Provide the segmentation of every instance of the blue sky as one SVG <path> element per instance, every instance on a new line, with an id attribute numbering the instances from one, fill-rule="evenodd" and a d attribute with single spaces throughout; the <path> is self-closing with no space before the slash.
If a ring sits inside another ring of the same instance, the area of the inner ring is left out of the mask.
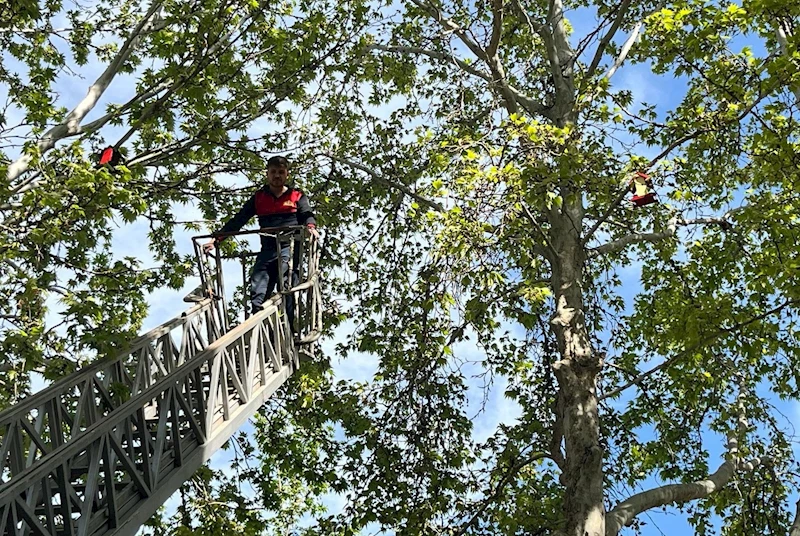
<path id="1" fill-rule="evenodd" d="M 627 88 L 633 93 L 635 102 L 646 102 L 658 105 L 662 110 L 671 108 L 678 102 L 685 88 L 683 81 L 654 76 L 646 65 L 625 65 L 611 81 L 615 87 Z M 475 439 L 485 439 L 502 422 L 511 423 L 520 415 L 520 408 L 513 402 L 503 396 L 504 385 L 501 377 L 486 394 L 485 411 L 477 411 L 484 395 L 475 381 L 469 396 L 469 412 L 475 415 Z M 183 296 L 197 285 L 197 279 L 193 278 L 179 291 L 160 289 L 149 295 L 150 313 L 143 327 L 145 331 L 181 313 L 187 306 L 182 300 Z M 141 220 L 129 225 L 121 225 L 114 241 L 114 250 L 117 257 L 133 256 L 139 258 L 144 266 L 154 266 L 155 262 L 146 246 L 147 221 Z M 664 534 L 691 534 L 690 527 L 682 515 L 673 510 L 666 514 L 656 510 L 642 515 L 649 522 L 642 533 L 646 536 Z M 344 361 L 333 360 L 335 377 L 357 380 L 369 380 L 374 372 L 378 357 L 357 353 Z M 83 98 L 89 83 L 102 71 L 102 65 L 94 64 L 78 70 L 84 78 L 71 80 L 59 86 L 61 104 L 70 108 Z M 93 112 L 87 118 L 87 122 L 104 114 L 105 103 L 124 102 L 130 97 L 133 87 L 125 77 L 119 77 L 113 84 Z M 624 270 L 622 293 L 629 305 L 638 288 L 639 265 L 635 264 Z M 589 12 L 578 12 L 570 15 L 577 36 L 583 35 L 593 26 L 594 18 Z M 724 438 L 709 434 L 708 448 L 711 453 L 710 466 L 715 467 L 722 461 Z M 787 416 L 787 428 L 800 417 L 800 408 L 797 403 L 774 400 L 777 409 Z M 241 272 L 237 263 L 228 263 L 226 270 L 226 288 L 230 291 L 241 283 Z M 335 338 L 324 341 L 323 346 L 328 355 L 334 355 L 333 346 L 348 334 L 348 325 L 344 324 Z M 179 250 L 183 253 L 191 252 L 190 232 L 178 231 L 176 235 Z M 198 213 L 191 206 L 176 206 L 175 210 L 184 219 L 194 219 Z M 213 465 L 223 467 L 231 453 L 220 451 L 212 460 Z M 113 140 L 123 132 L 110 128 L 102 131 L 107 140 Z M 657 479 L 651 478 L 643 484 L 647 486 L 662 484 Z M 230 180 L 238 184 L 245 184 L 244 179 L 232 176 Z M 338 502 L 333 496 L 330 500 L 331 509 L 337 508 Z M 459 349 L 463 352 L 476 351 L 465 344 Z M 4 95 L 4 88 L 0 88 L 0 101 Z M 54 310 L 58 308 L 57 302 L 53 302 Z M 742 45 L 755 43 L 737 42 Z M 8 122 L 14 123 L 13 115 Z M 659 151 L 652 149 L 653 156 Z"/>

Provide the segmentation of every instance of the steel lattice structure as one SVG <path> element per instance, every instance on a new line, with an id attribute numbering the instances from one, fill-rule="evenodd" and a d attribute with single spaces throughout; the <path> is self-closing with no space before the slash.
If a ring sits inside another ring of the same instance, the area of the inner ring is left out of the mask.
<path id="1" fill-rule="evenodd" d="M 300 348 L 309 353 L 321 330 L 321 298 L 317 271 L 318 247 L 314 240 L 303 251 L 303 283 L 270 299 L 264 309 L 227 333 L 223 300 L 206 298 L 179 316 L 131 342 L 129 349 L 113 359 L 104 360 L 80 370 L 0 414 L 0 527 L 6 535 L 132 535 L 173 492 L 186 480 L 282 385 L 298 366 Z M 295 319 L 287 318 L 285 301 L 291 293 L 296 301 Z M 279 238 L 294 240 L 296 229 Z M 295 321 L 295 336 L 290 328 L 290 319 Z"/>

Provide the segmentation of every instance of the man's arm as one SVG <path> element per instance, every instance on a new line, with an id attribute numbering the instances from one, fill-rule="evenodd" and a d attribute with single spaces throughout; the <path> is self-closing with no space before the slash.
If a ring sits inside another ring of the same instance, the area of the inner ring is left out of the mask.
<path id="1" fill-rule="evenodd" d="M 315 218 L 310 206 L 308 198 L 302 191 L 300 197 L 297 202 L 297 216 L 298 224 L 307 226 L 314 237 L 319 238 L 319 234 L 316 230 L 316 223 Z"/>
<path id="2" fill-rule="evenodd" d="M 252 196 L 242 207 L 217 233 L 234 232 L 238 231 L 256 214 L 255 203 L 255 196 Z M 221 243 L 225 237 L 215 238 L 214 240 L 203 245 L 204 252 L 208 252 L 217 244 Z"/>

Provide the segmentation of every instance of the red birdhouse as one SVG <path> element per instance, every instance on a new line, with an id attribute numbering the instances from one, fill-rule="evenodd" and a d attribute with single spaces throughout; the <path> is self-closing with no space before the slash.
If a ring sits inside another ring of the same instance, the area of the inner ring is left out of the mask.
<path id="1" fill-rule="evenodd" d="M 630 182 L 630 191 L 634 194 L 630 201 L 637 206 L 643 206 L 657 202 L 656 198 L 656 194 L 652 189 L 652 181 L 648 175 L 642 172 L 636 172 L 636 173 Z"/>
<path id="2" fill-rule="evenodd" d="M 106 147 L 100 154 L 98 161 L 97 168 L 107 165 L 113 167 L 125 163 L 120 153 L 116 148 L 112 147 Z"/>

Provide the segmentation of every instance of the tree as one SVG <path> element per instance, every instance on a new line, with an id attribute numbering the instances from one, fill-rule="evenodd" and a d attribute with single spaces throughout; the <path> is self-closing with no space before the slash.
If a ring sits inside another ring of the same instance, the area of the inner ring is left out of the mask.
<path id="1" fill-rule="evenodd" d="M 617 534 L 643 512 L 675 503 L 703 535 L 719 514 L 726 534 L 776 533 L 800 526 L 786 503 L 795 468 L 789 436 L 767 400 L 770 394 L 798 400 L 796 345 L 792 323 L 796 310 L 796 180 L 797 8 L 780 2 L 716 3 L 488 2 L 409 0 L 390 5 L 299 3 L 278 11 L 239 3 L 155 4 L 144 10 L 128 3 L 110 4 L 97 18 L 76 12 L 69 35 L 76 64 L 90 48 L 111 60 L 111 75 L 128 70 L 141 81 L 133 98 L 85 125 L 86 114 L 56 109 L 47 90 L 66 61 L 49 41 L 59 6 L 27 7 L 13 31 L 0 33 L 4 50 L 29 64 L 23 76 L 0 72 L 32 132 L 22 158 L 6 164 L 3 263 L 13 269 L 0 286 L 8 298 L 3 348 L 15 361 L 6 375 L 66 363 L 60 355 L 102 351 L 134 332 L 143 312 L 141 290 L 165 280 L 178 287 L 189 268 L 174 251 L 172 203 L 195 198 L 207 219 L 231 210 L 242 193 L 219 196 L 212 173 L 254 173 L 264 153 L 297 139 L 303 180 L 327 229 L 327 289 L 343 310 L 326 318 L 332 334 L 356 325 L 338 348 L 344 356 L 360 351 L 380 357 L 372 382 L 332 382 L 318 367 L 304 370 L 262 412 L 231 473 L 200 471 L 182 490 L 190 496 L 173 522 L 155 517 L 152 532 L 206 531 L 286 532 L 306 510 L 317 518 L 307 534 L 354 534 L 372 523 L 400 534 Z M 154 250 L 165 263 L 160 274 L 112 264 L 107 245 L 115 215 L 150 218 Z M 476 377 L 488 384 L 506 378 L 506 394 L 522 408 L 518 422 L 501 424 L 487 440 L 477 442 L 466 404 Z M 686 88 L 671 108 L 633 102 L 631 92 L 614 86 L 619 70 L 638 63 Z M 130 147 L 126 169 L 94 172 L 83 148 L 117 119 L 126 131 L 117 145 Z M 633 172 L 650 172 L 662 202 L 634 211 L 626 197 Z M 65 331 L 45 329 L 45 293 L 66 293 Z M 242 131 L 264 116 L 286 127 L 279 136 L 256 140 Z M 345 497 L 342 512 L 320 513 L 319 496 L 329 490 Z M 274 107 L 288 101 L 314 112 L 306 123 Z M 640 286 L 627 302 L 621 271 L 640 271 Z M 567 19 L 596 18 L 597 27 L 579 36 Z M 625 492 L 658 477 L 671 482 L 640 493 Z M 712 449 L 724 441 L 725 462 L 710 469 Z M 120 50 L 103 48 L 103 31 L 119 36 Z"/>
<path id="2" fill-rule="evenodd" d="M 796 8 L 772 2 L 585 3 L 504 1 L 478 2 L 411 0 L 383 9 L 358 46 L 370 54 L 329 87 L 330 99 L 320 114 L 319 133 L 335 133 L 315 151 L 326 166 L 322 213 L 331 215 L 327 225 L 351 225 L 361 238 L 330 244 L 332 261 L 348 267 L 358 278 L 336 278 L 329 284 L 354 304 L 347 312 L 359 327 L 340 348 L 343 355 L 365 350 L 381 358 L 377 375 L 369 385 L 336 384 L 311 413 L 341 425 L 344 440 L 331 442 L 350 456 L 339 468 L 349 485 L 345 512 L 321 520 L 315 534 L 351 533 L 373 522 L 402 534 L 515 534 L 616 535 L 650 509 L 676 505 L 702 535 L 713 527 L 711 515 L 721 515 L 724 534 L 780 533 L 798 525 L 786 500 L 795 478 L 790 435 L 769 402 L 774 396 L 797 401 L 797 344 L 792 327 L 797 308 L 795 227 L 797 219 L 796 126 L 798 79 Z M 463 339 L 482 349 L 476 374 L 508 377 L 508 394 L 522 407 L 518 424 L 501 426 L 489 440 L 476 445 L 464 406 L 469 378 Z M 671 106 L 634 102 L 630 91 L 614 86 L 616 72 L 638 63 L 683 91 Z M 652 175 L 661 203 L 635 210 L 628 200 L 629 181 L 637 170 Z M 640 284 L 626 304 L 620 271 L 640 269 Z M 573 33 L 569 15 L 584 22 L 596 16 L 597 26 L 583 36 Z M 725 449 L 724 462 L 715 470 L 709 450 Z M 625 491 L 651 485 L 655 477 L 669 482 L 637 494 Z M 307 423 L 309 410 L 296 406 L 294 418 Z M 393 110 L 385 118 L 375 106 L 383 104 Z"/>

